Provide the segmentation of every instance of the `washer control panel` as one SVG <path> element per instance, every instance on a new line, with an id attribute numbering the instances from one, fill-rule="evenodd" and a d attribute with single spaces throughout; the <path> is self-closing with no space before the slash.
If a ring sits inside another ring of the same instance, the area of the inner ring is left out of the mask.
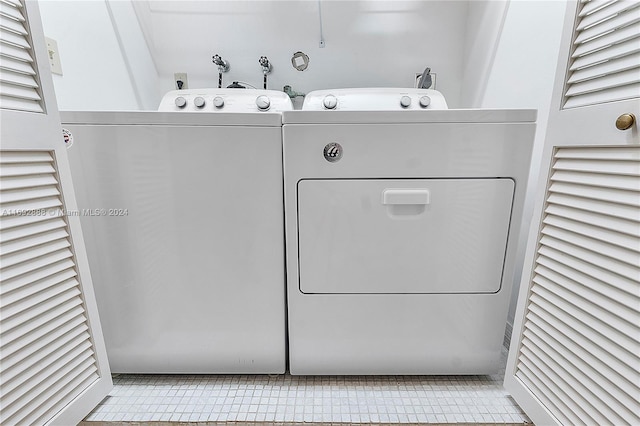
<path id="1" fill-rule="evenodd" d="M 449 109 L 444 97 L 439 91 L 428 89 L 376 88 L 356 88 L 352 89 L 321 90 L 313 91 L 306 95 L 302 109 L 310 111 L 330 110 L 363 111 L 373 111 L 378 110 L 382 111 L 403 110 L 434 110 Z"/>
<path id="2" fill-rule="evenodd" d="M 283 92 L 272 90 L 250 89 L 190 89 L 186 90 L 176 90 L 168 92 L 163 98 L 157 111 L 200 112 L 279 112 L 293 110 L 293 105 L 289 96 Z"/>

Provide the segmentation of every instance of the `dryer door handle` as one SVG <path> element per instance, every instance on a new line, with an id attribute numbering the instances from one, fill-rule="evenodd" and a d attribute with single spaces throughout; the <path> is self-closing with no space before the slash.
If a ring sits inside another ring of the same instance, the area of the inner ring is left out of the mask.
<path id="1" fill-rule="evenodd" d="M 425 188 L 405 189 L 385 189 L 382 193 L 382 204 L 387 205 L 426 205 L 430 204 L 430 194 L 429 190 Z"/>

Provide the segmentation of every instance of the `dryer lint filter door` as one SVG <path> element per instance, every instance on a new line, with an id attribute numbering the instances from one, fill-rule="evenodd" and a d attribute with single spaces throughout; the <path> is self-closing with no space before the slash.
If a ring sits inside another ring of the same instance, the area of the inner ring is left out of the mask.
<path id="1" fill-rule="evenodd" d="M 298 203 L 299 287 L 302 293 L 373 293 L 492 293 L 500 291 L 510 221 L 512 201 L 515 185 L 513 179 L 421 179 L 301 180 L 297 187 Z"/>

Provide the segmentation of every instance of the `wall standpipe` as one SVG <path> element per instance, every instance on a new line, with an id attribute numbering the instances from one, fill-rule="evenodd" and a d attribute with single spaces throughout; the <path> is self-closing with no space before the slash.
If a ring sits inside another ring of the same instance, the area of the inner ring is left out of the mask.
<path id="1" fill-rule="evenodd" d="M 263 87 L 266 91 L 267 87 L 267 76 L 272 70 L 272 66 L 267 57 L 262 55 L 259 59 L 259 63 L 262 68 L 263 76 Z"/>
<path id="2" fill-rule="evenodd" d="M 212 62 L 216 65 L 217 65 L 219 73 L 218 78 L 218 88 L 222 88 L 222 73 L 228 72 L 230 68 L 230 65 L 228 61 L 224 60 L 217 54 L 215 54 L 212 58 Z"/>

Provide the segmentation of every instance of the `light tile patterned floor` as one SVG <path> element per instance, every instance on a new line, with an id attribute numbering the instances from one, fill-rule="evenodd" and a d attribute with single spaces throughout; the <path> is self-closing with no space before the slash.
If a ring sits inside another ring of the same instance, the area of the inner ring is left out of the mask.
<path id="1" fill-rule="evenodd" d="M 114 377 L 114 388 L 110 395 L 88 416 L 83 424 L 94 426 L 103 422 L 117 422 L 123 424 L 139 424 L 143 422 L 207 422 L 226 423 L 230 422 L 273 423 L 376 423 L 452 423 L 517 424 L 530 423 L 527 417 L 502 387 L 502 374 L 490 376 L 279 376 L 223 375 L 118 375 Z M 506 359 L 506 351 L 503 355 L 503 366 Z"/>

